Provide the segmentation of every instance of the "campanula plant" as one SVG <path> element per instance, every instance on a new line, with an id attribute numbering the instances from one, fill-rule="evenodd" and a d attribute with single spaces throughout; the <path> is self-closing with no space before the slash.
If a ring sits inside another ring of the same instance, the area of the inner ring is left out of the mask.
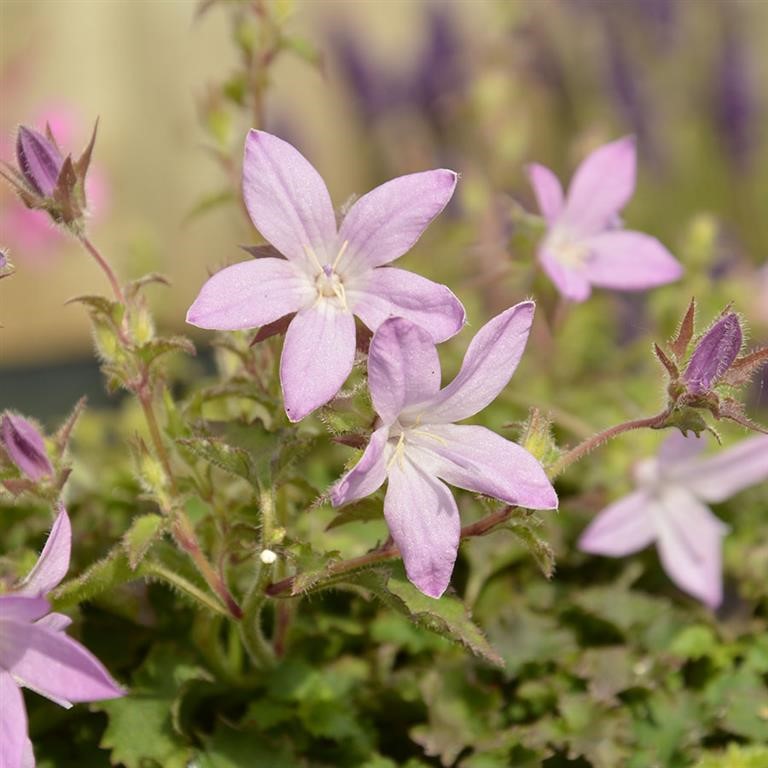
<path id="1" fill-rule="evenodd" d="M 336 211 L 323 178 L 296 146 L 319 146 L 339 117 L 334 110 L 275 119 L 273 96 L 300 92 L 275 63 L 293 55 L 317 68 L 323 53 L 293 32 L 286 3 L 203 1 L 197 15 L 226 14 L 235 56 L 223 81 L 209 83 L 200 106 L 202 136 L 226 176 L 225 190 L 197 189 L 188 227 L 213 207 L 243 202 L 242 223 L 266 242 L 244 248 L 250 258 L 210 273 L 212 249 L 192 248 L 180 268 L 171 249 L 165 264 L 191 274 L 175 284 L 157 272 L 125 280 L 137 264 L 101 248 L 84 195 L 91 160 L 107 150 L 94 136 L 78 161 L 48 127 L 21 126 L 5 152 L 10 192 L 43 214 L 100 268 L 109 292 L 76 296 L 67 312 L 87 311 L 106 391 L 120 394 L 108 410 L 79 403 L 56 431 L 44 411 L 66 387 L 53 377 L 43 399 L 1 403 L 0 441 L 0 768 L 114 765 L 126 768 L 331 768 L 463 768 L 747 765 L 766 756 L 768 625 L 768 452 L 762 372 L 768 356 L 760 296 L 765 244 L 754 216 L 747 226 L 706 194 L 718 178 L 717 161 L 695 141 L 705 130 L 680 130 L 649 82 L 639 87 L 634 66 L 612 75 L 642 109 L 645 144 L 639 152 L 608 104 L 572 89 L 584 60 L 581 36 L 558 37 L 559 4 L 540 4 L 464 26 L 458 4 L 448 28 L 433 14 L 427 58 L 451 64 L 439 72 L 422 72 L 393 115 L 387 99 L 345 110 L 344 152 L 332 157 L 347 185 L 371 190 Z M 648 4 L 584 13 L 613 36 L 590 71 L 604 73 L 629 50 L 622 19 L 631 12 L 631 43 L 642 53 L 652 32 Z M 16 269 L 0 249 L 0 291 L 26 290 L 27 255 L 11 241 Z M 525 185 L 526 169 L 542 214 L 508 217 Z M 760 210 L 743 168 L 738 193 L 722 184 L 743 211 Z M 215 236 L 215 253 L 233 253 L 241 239 L 228 221 Z M 567 189 L 537 158 L 556 168 L 583 157 Z M 562 298 L 554 313 L 532 265 L 544 272 Z M 330 66 L 315 87 L 329 100 L 339 76 Z M 447 94 L 438 120 L 424 120 L 423 104 Z M 152 141 L 174 122 L 160 109 L 153 117 Z M 623 226 L 624 209 L 643 220 L 643 232 Z M 119 120 L 106 105 L 100 121 L 107 130 Z M 158 323 L 153 304 L 162 290 L 165 313 Z M 143 164 L 139 133 L 129 155 Z M 362 29 L 354 57 L 368 56 Z M 682 43 L 669 56 L 688 56 Z"/>

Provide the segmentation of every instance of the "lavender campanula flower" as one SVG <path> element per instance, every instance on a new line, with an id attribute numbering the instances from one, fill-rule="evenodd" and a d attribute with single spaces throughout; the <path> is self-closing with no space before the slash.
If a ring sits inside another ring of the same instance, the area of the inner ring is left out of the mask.
<path id="1" fill-rule="evenodd" d="M 459 512 L 452 494 L 443 482 L 531 509 L 556 509 L 557 495 L 538 461 L 527 450 L 483 427 L 454 424 L 477 413 L 491 403 L 508 383 L 524 351 L 533 318 L 534 302 L 525 301 L 505 311 L 484 325 L 470 342 L 460 371 L 453 381 L 441 390 L 441 368 L 434 341 L 426 331 L 401 317 L 385 321 L 374 334 L 368 356 L 368 382 L 374 407 L 380 419 L 358 464 L 335 485 L 330 496 L 335 507 L 372 495 L 387 479 L 384 513 L 389 530 L 403 557 L 408 579 L 425 594 L 438 599 L 449 585 L 460 538 Z"/>
<path id="2" fill-rule="evenodd" d="M 28 420 L 16 414 L 5 412 L 0 423 L 0 439 L 3 447 L 8 456 L 18 469 L 32 481 L 36 482 L 47 476 L 53 475 L 54 470 L 47 453 L 42 436 L 36 427 Z"/>
<path id="3" fill-rule="evenodd" d="M 682 377 L 690 393 L 702 393 L 710 390 L 730 367 L 739 355 L 742 345 L 743 338 L 741 326 L 738 316 L 730 311 L 717 320 L 698 342 Z"/>
<path id="4" fill-rule="evenodd" d="M 68 571 L 71 548 L 71 526 L 65 509 L 60 504 L 58 515 L 38 562 L 17 590 L 0 596 L 0 701 L 2 705 L 2 718 L 0 732 L 0 767 L 5 768 L 33 768 L 35 762 L 31 744 L 28 737 L 26 712 L 20 688 L 26 687 L 67 708 L 74 703 L 110 699 L 122 696 L 124 692 L 98 660 L 79 643 L 68 637 L 64 631 L 71 622 L 67 616 L 51 611 L 46 595 L 58 585 Z"/>
<path id="5" fill-rule="evenodd" d="M 421 325 L 435 343 L 451 337 L 460 330 L 466 320 L 463 306 L 448 288 L 401 269 L 384 266 L 406 253 L 450 200 L 458 178 L 456 172 L 440 169 L 398 177 L 378 187 L 355 201 L 338 229 L 328 190 L 318 172 L 292 145 L 270 134 L 252 129 L 246 140 L 243 191 L 246 205 L 255 227 L 285 258 L 264 257 L 230 266 L 208 279 L 187 314 L 187 322 L 206 329 L 234 330 L 266 325 L 296 312 L 287 329 L 279 371 L 288 419 L 298 421 L 334 397 L 352 370 L 355 352 L 355 315 L 374 332 L 387 319 L 398 315 Z"/>
<path id="6" fill-rule="evenodd" d="M 586 300 L 594 286 L 631 291 L 644 290 L 677 280 L 683 274 L 681 265 L 658 240 L 646 234 L 622 229 L 616 226 L 619 214 L 634 192 L 636 167 L 635 139 L 627 137 L 602 146 L 584 160 L 575 173 L 566 197 L 558 179 L 548 168 L 534 163 L 528 167 L 528 173 L 541 212 L 548 224 L 548 230 L 538 249 L 538 260 L 561 294 L 567 299 L 578 302 Z"/>
<path id="7" fill-rule="evenodd" d="M 55 144 L 37 131 L 21 126 L 17 133 L 16 152 L 18 167 L 25 180 L 36 193 L 43 197 L 50 197 L 56 187 L 64 159 Z"/>
<path id="8" fill-rule="evenodd" d="M 640 550 L 655 541 L 664 569 L 678 587 L 714 609 L 722 602 L 722 540 L 728 529 L 705 504 L 722 502 L 746 488 L 768 479 L 768 436 L 758 436 L 747 439 L 715 455 L 701 458 L 697 455 L 704 443 L 704 438 L 685 437 L 676 432 L 663 445 L 657 457 L 643 461 L 636 469 L 637 490 L 604 509 L 582 534 L 578 546 L 585 552 L 620 558 Z"/>

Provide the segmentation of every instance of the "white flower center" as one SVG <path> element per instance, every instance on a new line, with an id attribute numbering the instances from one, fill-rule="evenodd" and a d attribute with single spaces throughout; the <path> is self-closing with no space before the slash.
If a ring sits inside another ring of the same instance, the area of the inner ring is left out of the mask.
<path id="1" fill-rule="evenodd" d="M 304 248 L 315 269 L 314 281 L 317 297 L 316 301 L 327 300 L 334 300 L 344 311 L 349 311 L 347 301 L 343 275 L 336 271 L 339 263 L 348 245 L 348 241 L 344 241 L 332 264 L 321 265 L 320 261 L 311 246 L 305 244 Z"/>
<path id="2" fill-rule="evenodd" d="M 575 239 L 566 231 L 556 231 L 552 233 L 546 248 L 558 262 L 569 269 L 580 269 L 584 267 L 589 259 L 590 253 L 588 245 Z"/>
<path id="3" fill-rule="evenodd" d="M 417 418 L 414 424 L 403 425 L 398 421 L 390 428 L 389 439 L 389 443 L 394 446 L 394 450 L 387 464 L 387 470 L 397 461 L 399 466 L 402 467 L 405 453 L 408 442 L 414 437 L 427 438 L 445 446 L 446 442 L 444 438 L 429 431 L 428 425 L 422 429 L 418 428 L 420 424 L 420 417 Z"/>

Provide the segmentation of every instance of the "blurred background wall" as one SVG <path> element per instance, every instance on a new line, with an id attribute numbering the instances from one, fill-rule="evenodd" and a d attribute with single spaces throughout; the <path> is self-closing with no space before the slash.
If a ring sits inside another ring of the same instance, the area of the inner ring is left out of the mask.
<path id="1" fill-rule="evenodd" d="M 704 211 L 717 231 L 719 252 L 712 268 L 727 272 L 730 253 L 745 253 L 758 266 L 768 254 L 768 155 L 766 129 L 768 2 L 663 0 L 476 0 L 435 2 L 404 0 L 298 0 L 280 3 L 297 35 L 321 52 L 323 68 L 312 67 L 295 56 L 282 56 L 273 70 L 263 127 L 281 134 L 301 148 L 326 178 L 336 203 L 398 173 L 446 164 L 463 172 L 455 213 L 471 223 L 461 243 L 477 262 L 453 260 L 457 275 L 469 282 L 495 258 L 503 258 L 503 223 L 490 217 L 499 193 L 530 202 L 522 164 L 536 158 L 565 175 L 595 142 L 633 131 L 639 136 L 643 176 L 633 214 L 674 246 Z M 184 313 L 209 271 L 241 258 L 237 245 L 258 241 L 235 201 L 190 218 L 193 209 L 229 183 L 209 152 L 203 105 L 237 62 L 225 1 L 199 16 L 196 0 L 0 0 L 0 155 L 12 162 L 15 128 L 20 122 L 41 128 L 47 118 L 73 152 L 83 148 L 95 117 L 101 120 L 94 162 L 92 236 L 125 278 L 156 270 L 171 277 L 173 289 L 153 289 L 161 324 L 185 332 Z M 102 275 L 70 238 L 53 231 L 41 214 L 24 211 L 8 189 L 0 191 L 0 245 L 8 248 L 18 272 L 0 285 L 0 404 L 41 412 L 40 397 L 54 398 L 60 389 L 82 387 L 71 376 L 95 374 L 87 316 L 80 306 L 64 304 L 73 295 L 107 291 Z M 223 136 L 237 158 L 247 124 L 232 124 Z"/>

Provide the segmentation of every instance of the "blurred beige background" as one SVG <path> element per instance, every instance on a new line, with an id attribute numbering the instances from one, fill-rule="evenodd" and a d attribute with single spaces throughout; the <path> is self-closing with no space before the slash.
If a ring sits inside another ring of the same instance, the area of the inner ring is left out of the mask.
<path id="1" fill-rule="evenodd" d="M 87 139 L 91 121 L 98 115 L 101 121 L 94 161 L 106 179 L 109 190 L 108 210 L 93 221 L 92 239 L 124 277 L 135 277 L 149 270 L 158 270 L 172 278 L 173 288 L 150 288 L 161 324 L 182 329 L 185 311 L 211 268 L 240 257 L 237 245 L 258 239 L 233 205 L 185 223 L 186 214 L 206 194 L 221 188 L 225 177 L 205 151 L 196 105 L 208 82 L 223 79 L 235 63 L 225 9 L 217 8 L 195 21 L 195 0 L 0 0 L 1 129 L 3 133 L 3 159 L 11 162 L 15 127 L 61 104 L 76 113 L 81 124 L 72 150 L 78 153 Z M 90 354 L 90 331 L 85 311 L 77 305 L 63 306 L 67 298 L 86 293 L 107 293 L 108 286 L 97 268 L 72 240 L 63 239 L 42 258 L 25 254 L 14 241 L 14 234 L 3 220 L 0 245 L 9 248 L 18 272 L 0 286 L 0 366 Z M 364 183 L 354 164 L 336 160 L 349 154 L 352 137 L 345 129 L 345 104 L 336 84 L 294 57 L 284 56 L 276 66 L 267 111 L 277 120 L 301 126 L 305 150 L 326 179 L 337 205 Z M 338 18 L 362 29 L 375 54 L 405 60 L 418 37 L 424 9 L 414 2 L 357 2 L 353 0 L 296 0 L 290 27 L 311 41 Z M 485 2 L 452 3 L 470 25 L 482 25 L 478 14 L 490 10 Z M 7 190 L 0 192 L 1 206 L 19 205 Z"/>

